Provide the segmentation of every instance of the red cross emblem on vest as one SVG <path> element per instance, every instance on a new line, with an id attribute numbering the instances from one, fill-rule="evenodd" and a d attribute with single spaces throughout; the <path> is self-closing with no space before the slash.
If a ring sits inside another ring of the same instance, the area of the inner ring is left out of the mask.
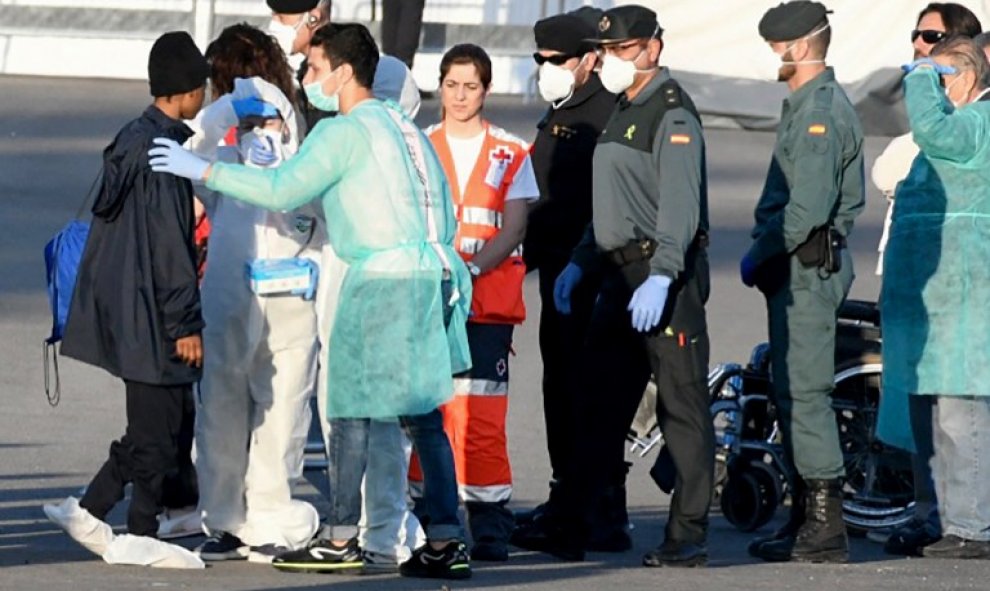
<path id="1" fill-rule="evenodd" d="M 489 158 L 492 163 L 497 163 L 506 168 L 513 160 L 515 154 L 505 146 L 499 146 L 489 152 Z"/>

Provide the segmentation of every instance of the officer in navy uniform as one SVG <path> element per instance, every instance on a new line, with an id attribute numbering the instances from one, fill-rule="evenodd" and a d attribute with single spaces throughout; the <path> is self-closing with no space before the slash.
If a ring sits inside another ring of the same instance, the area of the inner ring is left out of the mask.
<path id="1" fill-rule="evenodd" d="M 565 307 L 586 276 L 598 270 L 604 276 L 581 356 L 580 385 L 573 390 L 578 417 L 574 456 L 565 476 L 564 508 L 549 537 L 529 547 L 570 560 L 581 560 L 618 446 L 623 443 L 652 371 L 658 384 L 658 421 L 665 435 L 677 473 L 663 544 L 643 557 L 646 566 L 697 566 L 707 563 L 708 515 L 713 486 L 714 440 L 707 387 L 709 344 L 705 308 L 709 293 L 707 189 L 704 140 L 699 116 L 689 96 L 657 61 L 663 48 L 662 31 L 653 10 L 628 4 L 608 10 L 600 20 L 598 41 L 605 56 L 600 77 L 606 89 L 619 94 L 618 104 L 597 144 L 593 159 L 593 231 L 587 232 L 555 285 L 555 305 Z"/>
<path id="2" fill-rule="evenodd" d="M 532 147 L 532 159 L 541 198 L 531 211 L 523 253 L 528 270 L 538 270 L 542 303 L 539 335 L 543 366 L 543 397 L 548 449 L 552 473 L 549 499 L 534 510 L 516 514 L 517 528 L 513 535 L 516 539 L 543 534 L 539 518 L 558 507 L 563 474 L 574 449 L 572 379 L 584 374 L 576 362 L 590 317 L 599 281 L 588 277 L 573 293 L 566 314 L 553 305 L 553 287 L 592 218 L 592 159 L 597 141 L 615 105 L 615 95 L 605 90 L 595 70 L 599 61 L 592 38 L 597 35 L 597 25 L 604 11 L 586 6 L 578 11 L 551 16 L 535 23 L 534 34 L 538 51 L 533 55 L 539 68 L 539 87 L 542 98 L 550 103 Z M 618 458 L 602 509 L 602 520 L 589 550 L 627 550 L 631 544 L 626 529 L 624 444 L 615 449 Z"/>

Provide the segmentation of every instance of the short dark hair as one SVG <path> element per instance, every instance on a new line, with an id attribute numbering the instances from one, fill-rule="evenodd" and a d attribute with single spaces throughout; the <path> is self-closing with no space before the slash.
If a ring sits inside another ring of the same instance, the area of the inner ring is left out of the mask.
<path id="1" fill-rule="evenodd" d="M 482 84 L 486 89 L 490 88 L 492 80 L 492 66 L 490 57 L 484 49 L 476 45 L 467 43 L 455 45 L 443 55 L 440 65 L 440 80 L 441 86 L 453 65 L 471 64 L 475 66 Z"/>
<path id="2" fill-rule="evenodd" d="M 248 78 L 257 76 L 277 86 L 288 99 L 292 100 L 294 93 L 291 68 L 282 50 L 273 37 L 261 30 L 246 23 L 240 23 L 225 28 L 217 38 L 207 48 L 205 56 L 210 65 L 210 77 L 214 92 L 218 96 L 232 92 L 235 78 Z"/>
<path id="3" fill-rule="evenodd" d="M 931 13 L 939 14 L 945 27 L 947 36 L 957 36 L 974 37 L 982 32 L 982 25 L 974 13 L 967 8 L 957 3 L 948 3 L 934 2 L 927 5 L 920 13 L 916 22 L 920 22 L 923 17 Z"/>
<path id="4" fill-rule="evenodd" d="M 379 59 L 378 47 L 373 37 L 364 25 L 357 23 L 329 23 L 316 30 L 309 45 L 315 47 L 321 47 L 325 53 L 332 67 L 336 68 L 345 63 L 352 67 L 355 79 L 359 84 L 368 89 L 372 88 L 374 77 Z"/>
<path id="5" fill-rule="evenodd" d="M 831 26 L 827 18 L 825 18 L 812 28 L 810 33 L 816 33 L 808 38 L 808 42 L 811 49 L 814 54 L 822 59 L 826 59 L 831 40 L 831 35 L 832 31 Z"/>

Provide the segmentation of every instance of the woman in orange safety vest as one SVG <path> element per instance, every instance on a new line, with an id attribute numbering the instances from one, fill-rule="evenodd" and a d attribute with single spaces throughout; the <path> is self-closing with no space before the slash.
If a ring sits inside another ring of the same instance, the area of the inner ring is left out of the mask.
<path id="1" fill-rule="evenodd" d="M 445 428 L 453 448 L 461 498 L 465 503 L 474 545 L 470 554 L 474 560 L 508 560 L 507 544 L 515 521 L 505 505 L 511 497 L 512 482 L 505 435 L 508 386 L 508 361 L 514 327 L 525 319 L 522 286 L 526 271 L 521 252 L 530 203 L 538 198 L 539 193 L 526 142 L 484 120 L 481 114 L 491 83 L 491 60 L 482 48 L 467 43 L 451 48 L 442 58 L 440 68 L 441 122 L 426 131 L 438 155 L 450 183 L 459 225 L 454 246 L 463 257 L 474 279 L 472 307 L 467 329 L 473 364 L 471 371 L 454 377 L 455 398 L 443 407 Z M 414 495 L 421 477 L 415 460 L 410 473 Z"/>

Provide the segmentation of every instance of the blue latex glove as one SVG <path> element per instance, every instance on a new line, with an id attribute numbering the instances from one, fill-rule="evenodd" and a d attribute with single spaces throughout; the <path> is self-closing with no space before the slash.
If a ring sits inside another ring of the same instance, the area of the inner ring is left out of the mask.
<path id="1" fill-rule="evenodd" d="M 173 140 L 159 137 L 153 139 L 153 143 L 157 146 L 150 149 L 148 153 L 152 170 L 156 172 L 165 172 L 192 180 L 203 180 L 210 163 L 187 150 Z"/>
<path id="2" fill-rule="evenodd" d="M 268 167 L 276 163 L 279 159 L 279 155 L 271 139 L 266 136 L 256 136 L 252 138 L 248 151 L 248 160 L 252 163 L 260 167 Z"/>
<path id="3" fill-rule="evenodd" d="M 749 287 L 753 287 L 756 282 L 756 273 L 758 266 L 747 253 L 740 262 L 740 274 L 743 284 Z"/>
<path id="4" fill-rule="evenodd" d="M 659 324 L 667 299 L 671 278 L 661 275 L 651 275 L 635 291 L 627 308 L 632 314 L 632 325 L 638 332 L 648 332 Z"/>
<path id="5" fill-rule="evenodd" d="M 554 304 L 560 314 L 569 315 L 571 312 L 571 305 L 570 298 L 573 291 L 580 282 L 583 276 L 583 270 L 576 263 L 569 263 L 555 281 L 554 288 Z"/>
<path id="6" fill-rule="evenodd" d="M 266 118 L 274 118 L 279 117 L 279 113 L 275 106 L 256 97 L 248 97 L 250 98 L 236 99 L 232 100 L 232 104 L 234 111 L 239 119 L 244 119 L 251 116 Z"/>
<path id="7" fill-rule="evenodd" d="M 948 74 L 957 74 L 957 69 L 951 66 L 943 65 L 937 63 L 931 58 L 926 57 L 918 59 L 908 64 L 903 65 L 902 68 L 906 73 L 909 73 L 920 67 L 929 67 L 935 70 L 939 74 L 943 75 Z"/>

